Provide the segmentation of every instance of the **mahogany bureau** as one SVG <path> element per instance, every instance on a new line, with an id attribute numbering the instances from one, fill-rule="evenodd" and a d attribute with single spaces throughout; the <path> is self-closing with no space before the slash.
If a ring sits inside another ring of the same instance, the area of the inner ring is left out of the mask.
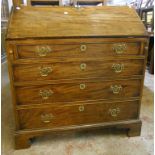
<path id="1" fill-rule="evenodd" d="M 8 62 L 11 85 L 12 99 L 14 110 L 16 126 L 15 135 L 15 143 L 16 149 L 26 148 L 30 146 L 29 140 L 34 137 L 40 136 L 45 134 L 73 130 L 92 129 L 104 127 L 125 128 L 129 136 L 140 136 L 141 122 L 139 118 L 146 61 L 147 52 L 148 36 L 142 23 L 133 9 L 128 7 L 95 7 L 83 8 L 61 7 L 26 7 L 20 6 L 20 8 L 14 8 L 11 14 L 6 38 L 6 42 Z"/>

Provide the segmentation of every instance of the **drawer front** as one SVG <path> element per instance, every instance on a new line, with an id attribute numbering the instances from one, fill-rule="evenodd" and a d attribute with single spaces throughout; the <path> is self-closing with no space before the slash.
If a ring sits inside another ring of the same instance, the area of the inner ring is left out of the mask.
<path id="1" fill-rule="evenodd" d="M 97 57 L 113 56 L 120 55 L 139 55 L 140 53 L 140 43 L 134 42 L 136 43 L 112 43 L 92 44 L 94 43 L 88 44 L 67 45 L 36 45 L 18 46 L 17 49 L 18 54 L 18 58 L 24 59 L 25 58 L 45 58 L 54 57 L 59 58 L 57 57 L 67 58 L 72 57 L 70 58 L 77 57 L 87 57 L 85 58 L 92 57 L 94 58 Z"/>
<path id="2" fill-rule="evenodd" d="M 121 99 L 131 97 L 140 97 L 141 80 L 137 79 L 132 80 L 102 81 L 92 82 L 82 81 L 74 83 L 73 83 L 51 84 L 42 86 L 32 86 L 18 87 L 16 88 L 16 92 L 17 100 L 18 104 L 39 104 L 44 103 L 65 102 L 80 101 L 87 100 L 108 99 Z"/>
<path id="3" fill-rule="evenodd" d="M 32 109 L 20 110 L 18 111 L 20 122 L 20 128 L 23 129 L 43 128 L 58 127 L 73 125 L 77 125 L 88 124 L 105 122 L 116 121 L 124 120 L 135 119 L 138 117 L 138 101 L 125 101 L 127 102 L 106 103 L 93 103 L 89 104 L 71 105 L 67 104 L 62 106 L 52 106 L 40 108 Z"/>
<path id="4" fill-rule="evenodd" d="M 28 81 L 47 80 L 68 79 L 88 78 L 101 77 L 116 77 L 125 76 L 142 75 L 143 73 L 143 68 L 144 60 L 112 60 L 110 61 L 91 61 L 83 62 L 57 63 L 28 65 L 23 65 L 15 66 L 14 69 L 14 77 L 15 81 Z"/>

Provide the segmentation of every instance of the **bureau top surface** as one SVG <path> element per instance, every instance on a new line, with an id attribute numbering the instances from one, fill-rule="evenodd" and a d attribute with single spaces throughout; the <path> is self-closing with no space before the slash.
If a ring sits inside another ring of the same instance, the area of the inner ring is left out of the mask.
<path id="1" fill-rule="evenodd" d="M 125 7 L 119 6 L 120 7 L 108 6 L 102 7 L 85 7 L 80 8 L 68 7 L 23 7 L 19 10 L 13 10 L 10 18 L 7 35 L 6 39 L 16 39 L 39 38 L 58 38 L 81 37 L 110 37 L 116 36 L 120 37 L 129 36 L 136 36 L 140 37 L 143 36 L 147 36 L 147 34 L 143 24 L 136 13 L 134 9 L 124 6 Z"/>

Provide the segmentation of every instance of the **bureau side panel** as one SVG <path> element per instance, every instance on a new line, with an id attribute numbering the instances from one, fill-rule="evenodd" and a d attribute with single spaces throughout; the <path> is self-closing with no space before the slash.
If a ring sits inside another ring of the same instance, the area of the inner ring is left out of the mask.
<path id="1" fill-rule="evenodd" d="M 144 58 L 143 71 L 143 77 L 141 81 L 141 85 L 140 96 L 140 101 L 138 113 L 139 117 L 140 115 L 140 111 L 142 98 L 143 94 L 144 82 L 146 67 L 148 52 L 148 47 L 149 41 L 147 38 L 144 43 L 143 41 L 141 44 L 141 53 L 144 53 L 145 59 Z"/>
<path id="2" fill-rule="evenodd" d="M 15 127 L 17 131 L 19 128 L 19 124 L 18 115 L 16 109 L 16 93 L 14 85 L 14 81 L 13 72 L 12 63 L 14 60 L 14 53 L 17 53 L 15 52 L 16 48 L 16 45 L 15 44 L 11 44 L 8 40 L 6 43 L 7 62 L 8 64 L 8 69 L 10 81 L 10 85 L 12 98 L 12 102 L 14 111 L 15 123 Z"/>

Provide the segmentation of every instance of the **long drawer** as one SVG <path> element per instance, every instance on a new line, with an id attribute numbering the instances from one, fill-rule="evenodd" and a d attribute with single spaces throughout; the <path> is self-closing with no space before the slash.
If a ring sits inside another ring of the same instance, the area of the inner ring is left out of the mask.
<path id="1" fill-rule="evenodd" d="M 139 102 L 137 101 L 124 101 L 126 102 L 122 102 L 106 103 L 107 102 L 93 103 L 79 104 L 75 105 L 71 104 L 67 104 L 59 106 L 55 105 L 46 107 L 39 107 L 31 109 L 23 109 L 18 111 L 20 126 L 21 129 L 26 129 L 45 128 L 60 127 L 72 125 L 80 125 L 84 124 L 86 125 L 88 124 L 105 122 L 116 121 L 124 120 L 135 119 L 138 117 L 138 112 Z"/>
<path id="2" fill-rule="evenodd" d="M 129 80 L 125 80 L 105 81 L 99 81 L 99 80 L 91 82 L 84 81 L 81 81 L 73 83 L 50 84 L 46 85 L 26 86 L 16 87 L 16 91 L 17 103 L 22 105 L 25 104 L 35 104 L 61 102 L 84 101 L 85 100 L 110 99 L 125 99 L 131 97 L 140 97 L 141 81 L 140 79 L 127 79 Z"/>
<path id="3" fill-rule="evenodd" d="M 128 59 L 126 60 L 119 60 L 99 61 L 88 61 L 74 62 L 54 63 L 50 63 L 27 65 L 16 65 L 14 68 L 14 80 L 17 81 L 31 81 L 36 80 L 34 81 L 41 80 L 50 80 L 65 79 L 69 79 L 88 78 L 100 77 L 104 78 L 109 77 L 116 77 L 125 76 L 142 75 L 143 73 L 143 67 L 144 61 L 143 59 L 137 60 Z"/>
<path id="4" fill-rule="evenodd" d="M 17 48 L 17 57 L 22 59 L 29 58 L 42 58 L 67 57 L 67 58 L 80 57 L 82 56 L 83 58 L 92 57 L 96 58 L 99 57 L 111 56 L 122 55 L 139 55 L 140 53 L 140 43 L 136 42 L 134 43 L 90 43 L 75 44 L 73 45 L 70 44 L 58 45 L 19 45 Z"/>

